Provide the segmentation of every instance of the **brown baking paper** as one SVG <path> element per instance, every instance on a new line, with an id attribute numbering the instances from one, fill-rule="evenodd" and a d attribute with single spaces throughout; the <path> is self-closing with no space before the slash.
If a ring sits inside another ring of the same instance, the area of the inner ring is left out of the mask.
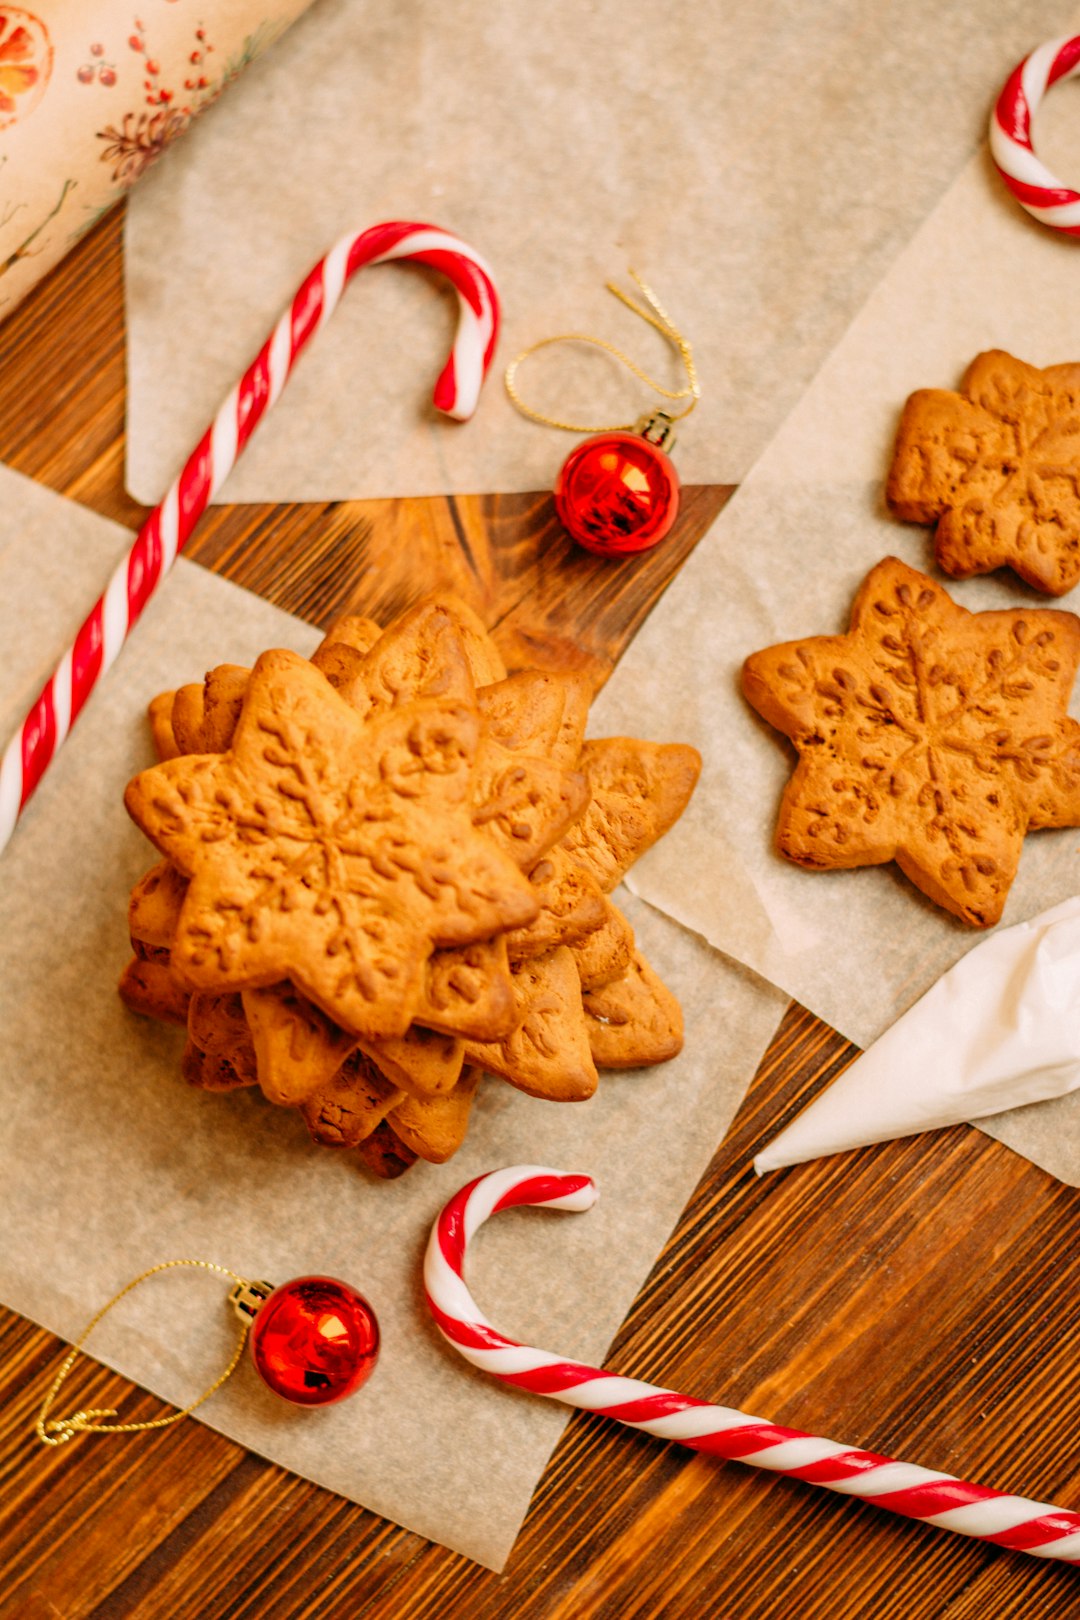
<path id="1" fill-rule="evenodd" d="M 307 1413 L 275 1399 L 246 1365 L 198 1416 L 262 1455 L 493 1568 L 501 1568 L 566 1416 L 565 1408 L 501 1388 L 442 1345 L 421 1302 L 420 1263 L 428 1228 L 444 1201 L 479 1172 L 527 1161 L 594 1174 L 602 1197 L 587 1217 L 521 1212 L 500 1216 L 478 1242 L 469 1277 L 486 1312 L 508 1332 L 572 1356 L 600 1360 L 726 1127 L 784 1007 L 784 997 L 631 897 L 627 903 L 644 950 L 683 1000 L 688 1029 L 684 1055 L 658 1070 L 607 1075 L 589 1103 L 545 1105 L 492 1080 L 482 1085 L 465 1148 L 445 1167 L 420 1164 L 393 1184 L 368 1179 L 352 1156 L 314 1147 L 299 1117 L 247 1093 L 211 1096 L 184 1085 L 178 1069 L 182 1032 L 128 1014 L 116 995 L 116 979 L 127 957 L 126 906 L 130 884 L 156 857 L 122 810 L 123 783 L 151 759 L 145 699 L 223 659 L 242 662 L 271 644 L 312 650 L 316 631 L 181 559 L 52 765 L 0 862 L 0 1167 L 5 1189 L 5 1237 L 0 1249 L 0 1300 L 70 1339 L 109 1296 L 144 1268 L 173 1257 L 206 1257 L 245 1275 L 280 1281 L 311 1271 L 346 1277 L 375 1303 L 384 1337 L 376 1374 L 355 1400 Z M 21 716 L 130 536 L 0 468 L 0 715 L 5 733 Z M 94 1334 L 93 1354 L 176 1403 L 193 1398 L 226 1361 L 234 1330 L 222 1285 L 197 1274 L 173 1274 L 140 1290 Z M 73 1446 L 68 1467 L 94 1467 L 93 1441 Z"/>
<path id="2" fill-rule="evenodd" d="M 826 874 L 802 871 L 775 855 L 771 840 L 780 795 L 793 763 L 792 748 L 748 708 L 737 687 L 744 656 L 779 640 L 846 630 L 852 597 L 865 572 L 887 553 L 936 574 L 928 530 L 896 522 L 884 509 L 882 492 L 900 408 L 915 387 L 957 387 L 968 362 L 983 349 L 999 346 L 1039 366 L 1080 359 L 1080 246 L 1036 224 L 1010 199 L 983 151 L 969 164 L 875 291 L 737 495 L 670 587 L 601 696 L 594 721 L 610 730 L 629 718 L 648 732 L 661 725 L 697 744 L 706 755 L 702 783 L 680 827 L 678 849 L 657 846 L 631 874 L 634 891 L 781 986 L 861 1046 L 867 1045 L 982 936 L 933 906 L 892 867 Z M 1070 1184 L 1080 1185 L 1080 1094 L 982 1120 L 979 1126 Z M 1080 830 L 1029 835 L 1001 926 L 1030 918 L 1080 889 Z M 984 579 L 944 582 L 956 601 L 970 610 L 1024 605 L 1080 609 L 1080 589 L 1059 600 L 1040 597 L 1004 570 Z M 1059 173 L 1080 173 L 1080 95 L 1065 88 L 1048 98 L 1038 133 Z"/>
<path id="3" fill-rule="evenodd" d="M 168 0 L 148 0 L 136 7 L 127 0 L 29 0 L 29 6 L 0 7 L 0 320 L 12 311 L 24 295 L 187 129 L 198 114 L 210 107 L 251 61 L 279 37 L 312 0 Z"/>
<path id="4" fill-rule="evenodd" d="M 1060 6 L 992 0 L 952 8 L 931 0 L 848 0 L 809 7 L 796 0 L 712 0 L 686 7 L 617 0 L 396 5 L 322 0 L 133 197 L 126 232 L 129 341 L 128 486 L 140 501 L 156 502 L 312 265 L 341 234 L 387 219 L 434 221 L 469 240 L 493 264 L 506 311 L 501 365 L 535 339 L 572 331 L 606 336 L 675 388 L 684 381 L 664 341 L 611 298 L 603 284 L 636 266 L 696 347 L 705 401 L 679 435 L 678 468 L 687 483 L 740 480 L 885 269 L 979 143 L 994 91 L 1026 49 L 1064 26 Z M 288 398 L 264 425 L 218 497 L 228 501 L 287 501 L 548 488 L 574 440 L 519 417 L 493 374 L 469 429 L 437 419 L 428 398 L 453 333 L 454 296 L 438 277 L 390 266 L 363 272 L 288 384 Z M 634 422 L 654 397 L 605 355 L 563 347 L 540 355 L 519 376 L 523 394 L 551 415 L 586 424 Z"/>

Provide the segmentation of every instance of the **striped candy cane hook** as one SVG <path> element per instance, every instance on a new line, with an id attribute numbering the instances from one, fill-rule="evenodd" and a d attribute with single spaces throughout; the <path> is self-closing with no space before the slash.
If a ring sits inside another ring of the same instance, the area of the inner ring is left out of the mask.
<path id="1" fill-rule="evenodd" d="M 1037 157 L 1032 142 L 1032 117 L 1047 90 L 1056 83 L 1080 73 L 1080 36 L 1054 39 L 1038 47 L 1015 68 L 1001 91 L 990 120 L 989 141 L 995 165 L 1012 194 L 1035 219 L 1064 234 L 1080 237 L 1080 193 L 1057 179 Z"/>
<path id="2" fill-rule="evenodd" d="M 423 1269 L 427 1301 L 442 1335 L 468 1361 L 503 1382 L 603 1416 L 716 1457 L 737 1460 L 868 1501 L 911 1518 L 1043 1558 L 1080 1563 L 1080 1514 L 961 1481 L 951 1476 L 790 1429 L 745 1414 L 519 1344 L 496 1330 L 480 1311 L 464 1283 L 463 1268 L 468 1244 L 487 1217 L 505 1208 L 536 1205 L 578 1211 L 590 1209 L 598 1194 L 590 1178 L 535 1166 L 519 1166 L 492 1172 L 466 1185 L 445 1207 L 432 1229 Z"/>
<path id="3" fill-rule="evenodd" d="M 421 263 L 446 275 L 458 294 L 458 323 L 453 348 L 435 386 L 434 403 L 441 412 L 461 421 L 471 417 L 493 356 L 499 325 L 499 301 L 490 267 L 468 244 L 436 226 L 392 221 L 342 238 L 307 276 L 257 356 L 225 400 L 175 482 L 141 528 L 133 544 L 0 759 L 0 852 L 4 848 L 24 807 L 95 686 L 117 656 L 124 641 L 265 414 L 277 400 L 301 350 L 326 324 L 351 276 L 362 267 L 402 259 Z"/>

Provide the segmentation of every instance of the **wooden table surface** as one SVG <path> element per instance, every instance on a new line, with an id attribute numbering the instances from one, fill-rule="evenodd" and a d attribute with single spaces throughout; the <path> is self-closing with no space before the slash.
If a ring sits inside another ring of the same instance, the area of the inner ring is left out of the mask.
<path id="1" fill-rule="evenodd" d="M 162 1616 L 172 1620 L 310 1617 L 626 1620 L 630 1617 L 828 1620 L 993 1620 L 1080 1616 L 1080 1572 L 979 1545 L 738 1464 L 720 1464 L 575 1414 L 540 1483 L 508 1568 L 500 1577 L 273 1466 L 193 1421 L 162 1432 L 46 1452 L 30 1435 L 37 1406 L 62 1354 L 61 1342 L 11 1313 L 0 1310 L 0 1614 L 26 1620 Z M 749 1165 L 754 1149 L 848 1063 L 854 1049 L 803 1009 L 789 1007 L 742 1107 L 611 1349 L 611 1368 L 1039 1499 L 1080 1506 L 1080 1384 L 1073 1375 L 1080 1306 L 1080 1196 L 967 1126 L 756 1179 Z M 546 495 L 213 508 L 187 554 L 319 626 L 347 608 L 383 617 L 438 583 L 464 594 L 494 631 L 508 661 L 608 670 L 731 491 L 688 489 L 677 531 L 655 554 L 607 565 L 568 547 Z M 62 494 L 134 527 L 143 513 L 123 492 L 125 384 L 120 212 L 103 221 L 0 329 L 0 459 Z M 103 1369 L 92 1369 L 84 1389 L 133 1418 L 158 1415 L 162 1404 Z"/>

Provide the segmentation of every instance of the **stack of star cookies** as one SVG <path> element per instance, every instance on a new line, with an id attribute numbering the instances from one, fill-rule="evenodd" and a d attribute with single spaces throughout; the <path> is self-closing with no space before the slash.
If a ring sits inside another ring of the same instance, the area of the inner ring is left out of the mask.
<path id="1" fill-rule="evenodd" d="M 454 599 L 436 599 L 409 610 L 384 631 L 367 619 L 348 617 L 333 627 L 310 662 L 285 650 L 264 653 L 251 670 L 223 664 L 198 683 L 155 698 L 149 712 L 161 763 L 135 777 L 125 795 L 128 811 L 164 858 L 135 885 L 128 912 L 134 954 L 119 989 L 131 1010 L 187 1027 L 182 1069 L 189 1082 L 214 1091 L 257 1085 L 270 1101 L 298 1109 L 317 1143 L 357 1148 L 370 1169 L 393 1176 L 419 1157 L 442 1163 L 461 1145 L 480 1078 L 493 1075 L 538 1098 L 573 1102 L 594 1093 L 598 1068 L 636 1067 L 670 1058 L 681 1048 L 679 1004 L 636 949 L 632 928 L 609 896 L 633 861 L 675 822 L 692 793 L 701 763 L 694 748 L 617 738 L 584 741 L 591 687 L 585 678 L 532 671 L 509 674 L 476 615 Z"/>

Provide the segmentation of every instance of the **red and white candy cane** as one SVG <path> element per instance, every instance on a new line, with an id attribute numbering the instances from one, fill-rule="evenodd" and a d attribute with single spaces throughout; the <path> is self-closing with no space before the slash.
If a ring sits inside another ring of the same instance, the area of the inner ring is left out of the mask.
<path id="1" fill-rule="evenodd" d="M 519 1344 L 496 1330 L 478 1309 L 462 1278 L 468 1244 L 487 1217 L 505 1208 L 536 1205 L 576 1211 L 588 1210 L 599 1196 L 591 1178 L 535 1166 L 517 1166 L 485 1174 L 463 1188 L 445 1207 L 431 1231 L 423 1272 L 428 1303 L 441 1333 L 468 1361 L 506 1383 L 616 1420 L 624 1424 L 717 1457 L 733 1459 L 862 1499 L 920 1521 L 1040 1557 L 1080 1563 L 1080 1514 L 955 1479 L 949 1475 L 834 1442 Z"/>
<path id="2" fill-rule="evenodd" d="M 1026 210 L 1037 220 L 1064 234 L 1080 236 L 1080 192 L 1061 183 L 1035 155 L 1031 133 L 1032 117 L 1048 88 L 1080 71 L 1080 36 L 1054 39 L 1038 47 L 1015 68 L 1000 94 L 991 118 L 989 135 L 992 157 L 1007 186 Z"/>
<path id="3" fill-rule="evenodd" d="M 222 404 L 213 421 L 159 505 L 153 511 L 0 760 L 0 851 L 6 845 L 22 810 L 96 684 L 115 659 L 126 638 L 259 423 L 278 398 L 301 349 L 328 321 L 349 278 L 363 266 L 403 259 L 419 262 L 443 273 L 456 288 L 460 307 L 453 350 L 434 387 L 434 405 L 445 414 L 462 421 L 472 414 L 493 355 L 499 323 L 499 301 L 490 268 L 473 248 L 447 231 L 425 224 L 391 221 L 342 238 L 309 273 L 257 356 Z"/>

